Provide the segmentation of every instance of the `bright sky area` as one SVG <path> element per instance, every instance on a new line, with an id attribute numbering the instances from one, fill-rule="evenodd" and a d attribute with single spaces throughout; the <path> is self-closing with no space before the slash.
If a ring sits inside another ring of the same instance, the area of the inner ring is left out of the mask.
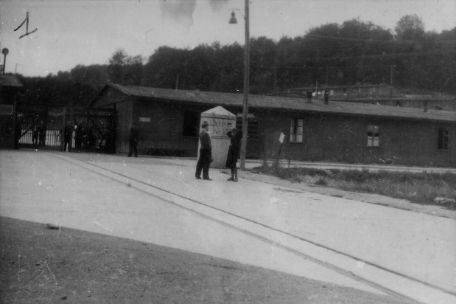
<path id="1" fill-rule="evenodd" d="M 15 72 L 29 76 L 44 76 L 50 73 L 68 70 L 78 64 L 105 64 L 116 49 L 122 48 L 130 55 L 150 56 L 159 46 L 166 45 L 174 47 L 191 48 L 202 43 L 211 43 L 218 41 L 222 44 L 228 44 L 236 41 L 243 44 L 244 36 L 243 22 L 233 25 L 228 24 L 231 11 L 235 10 L 240 22 L 243 16 L 244 0 L 115 0 L 111 1 L 97 0 L 0 0 L 0 47 L 9 49 L 6 66 L 6 72 Z M 456 0 L 251 0 L 251 37 L 265 36 L 277 40 L 284 36 L 293 37 L 303 35 L 311 28 L 332 22 L 340 23 L 357 17 L 362 21 L 370 21 L 385 28 L 393 30 L 397 21 L 403 16 L 409 14 L 416 14 L 421 17 L 427 30 L 440 31 L 456 28 Z M 25 33 L 25 25 L 16 32 L 14 30 L 25 18 L 27 10 L 30 14 L 29 32 L 38 27 L 38 31 L 21 39 L 18 38 Z"/>

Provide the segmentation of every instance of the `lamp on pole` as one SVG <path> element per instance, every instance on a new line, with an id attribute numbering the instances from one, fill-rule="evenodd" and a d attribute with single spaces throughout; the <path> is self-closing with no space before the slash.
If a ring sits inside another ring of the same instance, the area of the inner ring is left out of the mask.
<path id="1" fill-rule="evenodd" d="M 9 51 L 7 48 L 3 48 L 2 51 L 3 57 L 4 55 L 3 62 L 3 75 L 5 75 L 6 71 L 6 56 L 8 55 Z"/>
<path id="2" fill-rule="evenodd" d="M 250 53 L 250 44 L 249 21 L 249 0 L 245 0 L 245 10 L 244 14 L 245 24 L 245 35 L 244 58 L 244 71 L 243 94 L 243 100 L 242 123 L 242 136 L 240 154 L 240 166 L 242 170 L 245 170 L 245 163 L 247 147 L 248 127 L 248 107 L 249 85 Z M 234 10 L 231 14 L 231 17 L 229 21 L 230 24 L 237 24 L 236 16 Z"/>

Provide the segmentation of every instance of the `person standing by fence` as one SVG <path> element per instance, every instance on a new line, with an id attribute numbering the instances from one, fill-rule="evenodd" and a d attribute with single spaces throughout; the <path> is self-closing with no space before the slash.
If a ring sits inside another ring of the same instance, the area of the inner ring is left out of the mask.
<path id="1" fill-rule="evenodd" d="M 46 129 L 45 125 L 43 121 L 40 121 L 40 124 L 38 128 L 38 132 L 39 144 L 40 147 L 44 147 L 45 146 L 46 138 Z"/>
<path id="2" fill-rule="evenodd" d="M 82 124 L 79 124 L 79 125 L 75 123 L 74 128 L 75 147 L 78 153 L 81 150 L 82 146 L 82 132 L 81 128 Z"/>
<path id="3" fill-rule="evenodd" d="M 65 151 L 69 152 L 71 148 L 72 136 L 72 130 L 71 126 L 67 124 L 64 128 L 64 135 L 63 133 L 64 140 L 63 151 Z"/>
<path id="4" fill-rule="evenodd" d="M 35 150 L 38 146 L 39 140 L 38 142 L 39 133 L 39 129 L 37 125 L 35 124 L 34 123 L 32 130 L 32 144 L 34 149 L 35 147 Z"/>
<path id="5" fill-rule="evenodd" d="M 209 167 L 212 160 L 212 153 L 211 140 L 209 135 L 208 130 L 209 125 L 205 120 L 202 125 L 202 130 L 199 136 L 200 141 L 200 145 L 199 158 L 197 163 L 195 175 L 196 179 L 201 179 L 201 170 L 203 173 L 203 180 L 211 180 L 209 176 Z"/>
<path id="6" fill-rule="evenodd" d="M 226 165 L 227 168 L 230 168 L 231 172 L 231 177 L 227 180 L 236 182 L 238 181 L 237 170 L 237 160 L 239 159 L 240 153 L 240 147 L 242 136 L 242 132 L 235 127 L 227 133 L 227 136 L 230 137 L 231 143 L 229 147 Z"/>
<path id="7" fill-rule="evenodd" d="M 130 129 L 129 148 L 128 158 L 129 157 L 131 157 L 133 153 L 136 158 L 138 156 L 137 147 L 139 140 L 139 131 L 135 122 L 132 126 Z"/>

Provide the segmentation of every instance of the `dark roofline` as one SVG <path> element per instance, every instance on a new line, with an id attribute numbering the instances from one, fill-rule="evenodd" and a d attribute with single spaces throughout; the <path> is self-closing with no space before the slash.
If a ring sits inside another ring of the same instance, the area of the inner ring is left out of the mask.
<path id="1" fill-rule="evenodd" d="M 429 96 L 405 97 L 401 96 L 388 97 L 384 96 L 375 97 L 353 97 L 349 98 L 345 97 L 336 96 L 332 98 L 333 101 L 342 102 L 365 102 L 388 101 L 405 101 L 428 102 L 433 102 L 452 101 L 456 101 L 456 97 L 452 97 L 438 96 L 437 97 Z"/>
<path id="2" fill-rule="evenodd" d="M 425 120 L 430 121 L 456 123 L 456 111 L 430 110 L 424 112 L 423 109 L 408 107 L 399 107 L 383 105 L 375 105 L 366 103 L 346 102 L 339 101 L 326 104 L 320 103 L 307 103 L 304 98 L 299 98 L 259 95 L 250 94 L 249 97 L 250 108 L 270 111 L 305 112 L 335 114 L 347 116 L 355 116 L 415 120 L 421 121 Z M 243 94 L 202 91 L 179 90 L 134 86 L 126 86 L 110 83 L 108 83 L 99 93 L 95 99 L 89 105 L 94 106 L 98 99 L 107 89 L 111 88 L 128 96 L 135 97 L 139 97 L 146 100 L 156 100 L 205 105 L 221 105 L 227 107 L 242 107 Z"/>
<path id="3" fill-rule="evenodd" d="M 18 88 L 23 87 L 23 85 L 17 77 L 13 75 L 0 75 L 0 87 L 11 87 Z"/>
<path id="4" fill-rule="evenodd" d="M 92 108 L 96 102 L 109 87 L 111 87 L 112 83 L 108 82 L 108 83 L 103 86 L 103 87 L 93 99 L 89 102 L 87 107 L 90 108 Z"/>
<path id="5" fill-rule="evenodd" d="M 315 90 L 315 88 L 320 89 L 342 89 L 347 88 L 345 89 L 360 88 L 370 88 L 377 87 L 375 88 L 382 87 L 391 87 L 391 85 L 382 83 L 383 84 L 369 84 L 349 85 L 329 85 L 323 84 L 316 86 L 307 86 L 303 87 L 291 88 L 285 91 L 285 92 L 289 91 L 310 90 Z"/>

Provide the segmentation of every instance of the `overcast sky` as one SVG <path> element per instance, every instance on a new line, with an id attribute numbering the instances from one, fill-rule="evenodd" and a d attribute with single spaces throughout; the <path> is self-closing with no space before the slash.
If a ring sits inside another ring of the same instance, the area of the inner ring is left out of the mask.
<path id="1" fill-rule="evenodd" d="M 242 16 L 244 0 L 115 0 L 111 1 L 97 0 L 0 0 L 0 48 L 7 47 L 10 52 L 7 58 L 7 72 L 16 72 L 26 75 L 45 75 L 63 70 L 68 70 L 78 64 L 107 63 L 109 58 L 116 49 L 121 48 L 125 49 L 129 55 L 141 55 L 147 58 L 158 47 L 162 45 L 191 48 L 201 43 L 210 43 L 217 41 L 226 44 L 236 41 L 243 43 L 243 22 L 236 25 L 228 25 L 231 10 L 236 9 L 238 17 Z M 283 36 L 292 37 L 305 34 L 310 28 L 331 22 L 341 23 L 346 20 L 357 18 L 363 21 L 369 21 L 392 30 L 401 16 L 408 14 L 416 14 L 421 17 L 425 24 L 426 30 L 442 31 L 456 27 L 456 0 L 251 0 L 251 36 L 266 36 L 276 40 Z M 38 28 L 37 32 L 18 40 L 25 31 L 25 26 L 16 32 L 12 31 L 24 20 L 27 10 L 30 14 L 29 31 Z"/>

